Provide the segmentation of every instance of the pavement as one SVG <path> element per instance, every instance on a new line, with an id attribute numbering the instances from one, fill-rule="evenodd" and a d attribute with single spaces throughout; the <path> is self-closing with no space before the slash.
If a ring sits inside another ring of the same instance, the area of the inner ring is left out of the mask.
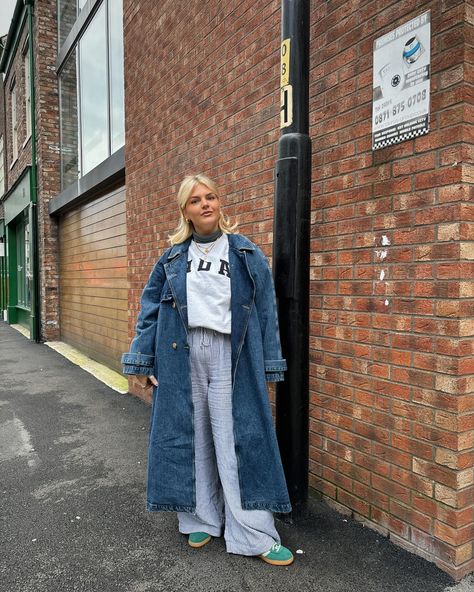
<path id="1" fill-rule="evenodd" d="M 34 343 L 0 320 L 0 592 L 156 592 L 160 591 L 225 592 L 283 591 L 348 592 L 474 592 L 474 580 L 471 575 L 458 584 L 433 564 L 394 545 L 387 538 L 336 512 L 320 501 L 311 499 L 309 516 L 296 524 L 277 523 L 283 542 L 294 551 L 303 551 L 289 567 L 272 567 L 258 559 L 227 554 L 223 539 L 214 539 L 202 549 L 190 549 L 184 536 L 178 533 L 176 516 L 171 513 L 147 513 L 145 509 L 145 482 L 147 435 L 150 407 L 140 400 L 112 389 L 46 345 Z"/>

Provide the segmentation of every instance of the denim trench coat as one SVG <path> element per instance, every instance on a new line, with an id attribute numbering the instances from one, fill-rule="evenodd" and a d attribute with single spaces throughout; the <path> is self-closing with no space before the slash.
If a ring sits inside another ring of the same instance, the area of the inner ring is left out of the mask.
<path id="1" fill-rule="evenodd" d="M 125 374 L 156 375 L 159 385 L 154 388 L 148 452 L 147 508 L 151 511 L 176 511 L 195 512 L 196 502 L 195 490 L 193 412 L 190 366 L 190 349 L 186 339 L 188 329 L 186 287 L 187 254 L 190 243 L 189 239 L 168 249 L 156 264 L 143 291 L 140 311 L 130 351 L 122 356 Z M 287 362 L 282 359 L 272 276 L 264 254 L 244 235 L 230 234 L 229 239 L 229 266 L 231 278 L 231 310 L 232 400 L 235 449 L 237 456 L 242 509 L 262 509 L 277 512 L 290 512 L 291 507 L 273 424 L 265 381 L 281 381 Z"/>

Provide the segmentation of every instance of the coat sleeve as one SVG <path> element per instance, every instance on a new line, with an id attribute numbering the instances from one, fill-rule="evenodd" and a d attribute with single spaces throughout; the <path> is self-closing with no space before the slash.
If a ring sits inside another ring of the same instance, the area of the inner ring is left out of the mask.
<path id="1" fill-rule="evenodd" d="M 123 373 L 127 375 L 152 375 L 155 361 L 155 339 L 158 314 L 162 290 L 165 279 L 165 273 L 163 263 L 166 253 L 156 264 L 151 272 L 147 283 L 142 293 L 141 300 L 141 306 L 135 329 L 135 336 L 132 341 L 129 352 L 123 354 L 121 360 L 123 367 Z"/>
<path id="2" fill-rule="evenodd" d="M 261 328 L 264 354 L 264 359 L 266 379 L 269 382 L 276 382 L 284 380 L 284 373 L 287 369 L 286 361 L 282 356 L 279 332 L 275 290 L 271 271 L 266 258 L 258 248 L 254 253 L 257 258 L 258 265 L 254 276 L 256 289 L 255 303 Z"/>

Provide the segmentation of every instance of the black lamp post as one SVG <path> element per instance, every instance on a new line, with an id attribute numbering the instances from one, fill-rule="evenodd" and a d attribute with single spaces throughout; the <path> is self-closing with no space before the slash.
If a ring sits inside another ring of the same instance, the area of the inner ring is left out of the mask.
<path id="1" fill-rule="evenodd" d="M 273 264 L 283 352 L 288 364 L 285 381 L 277 384 L 276 393 L 276 429 L 288 486 L 293 509 L 292 518 L 297 518 L 305 514 L 308 494 L 309 414 L 309 269 L 310 247 L 311 179 L 311 141 L 309 135 L 309 24 L 310 0 L 282 0 L 281 90 L 281 137 L 279 141 L 279 155 L 276 167 L 276 192 L 274 226 Z"/>

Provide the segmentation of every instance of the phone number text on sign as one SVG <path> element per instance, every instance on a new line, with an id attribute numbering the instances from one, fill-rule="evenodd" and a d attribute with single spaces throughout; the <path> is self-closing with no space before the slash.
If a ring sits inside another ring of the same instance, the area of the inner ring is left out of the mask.
<path id="1" fill-rule="evenodd" d="M 385 109 L 380 113 L 375 115 L 375 124 L 379 125 L 385 122 L 389 123 L 391 118 L 391 117 L 395 117 L 401 113 L 405 110 L 405 103 L 409 109 L 410 108 L 414 107 L 417 103 L 421 103 L 426 100 L 428 90 L 424 89 L 411 96 L 406 100 L 399 101 L 399 102 L 393 105 L 393 107 Z"/>

